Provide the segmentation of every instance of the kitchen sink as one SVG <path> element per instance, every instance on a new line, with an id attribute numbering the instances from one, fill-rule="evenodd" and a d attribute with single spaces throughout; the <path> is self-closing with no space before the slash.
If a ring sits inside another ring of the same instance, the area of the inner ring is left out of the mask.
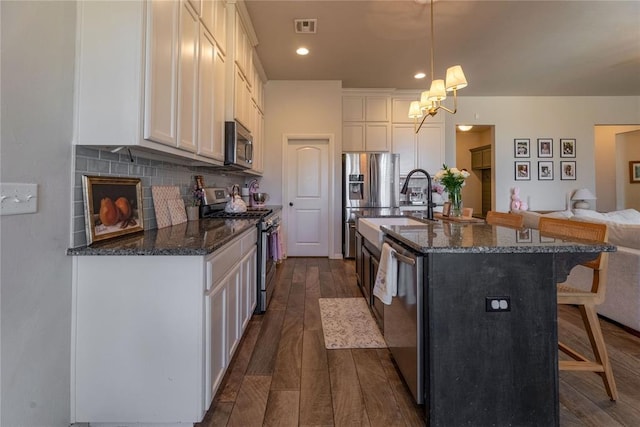
<path id="1" fill-rule="evenodd" d="M 377 247 L 381 249 L 384 234 L 380 229 L 381 225 L 388 226 L 398 225 L 407 226 L 425 226 L 424 222 L 408 217 L 376 217 L 374 218 L 358 218 L 358 223 L 357 228 L 359 232 L 364 238 Z"/>

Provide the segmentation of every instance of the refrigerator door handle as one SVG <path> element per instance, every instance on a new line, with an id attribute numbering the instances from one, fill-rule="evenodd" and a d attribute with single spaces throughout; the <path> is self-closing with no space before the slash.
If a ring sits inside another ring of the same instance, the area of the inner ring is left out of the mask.
<path id="1" fill-rule="evenodd" d="M 379 189 L 379 178 L 378 173 L 379 171 L 378 158 L 376 154 L 371 154 L 369 158 L 370 159 L 369 164 L 370 186 L 369 200 L 372 206 L 377 206 L 378 202 L 377 198 Z"/>

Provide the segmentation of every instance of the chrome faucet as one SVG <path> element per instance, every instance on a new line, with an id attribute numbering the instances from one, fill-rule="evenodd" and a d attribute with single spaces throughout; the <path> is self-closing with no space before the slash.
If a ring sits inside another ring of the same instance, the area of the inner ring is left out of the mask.
<path id="1" fill-rule="evenodd" d="M 434 209 L 435 204 L 432 200 L 432 182 L 431 177 L 429 173 L 423 169 L 415 169 L 410 171 L 407 175 L 406 179 L 400 193 L 405 195 L 407 194 L 409 182 L 412 175 L 417 172 L 422 172 L 427 178 L 428 183 L 427 186 L 427 219 L 432 220 L 434 219 L 433 207 Z"/>

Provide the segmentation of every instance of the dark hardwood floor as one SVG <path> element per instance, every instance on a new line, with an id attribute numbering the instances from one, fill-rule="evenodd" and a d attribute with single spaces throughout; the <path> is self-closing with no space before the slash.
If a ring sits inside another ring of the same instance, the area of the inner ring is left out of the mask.
<path id="1" fill-rule="evenodd" d="M 278 267 L 276 288 L 268 312 L 263 315 L 254 315 L 209 411 L 199 427 L 222 426 L 395 426 L 423 426 L 422 408 L 414 403 L 408 390 L 397 372 L 389 352 L 385 349 L 325 350 L 318 301 L 319 297 L 349 297 L 362 296 L 357 288 L 353 262 L 320 258 L 289 258 Z M 560 392 L 561 426 L 591 426 L 595 427 L 640 426 L 640 339 L 605 319 L 600 320 L 611 359 L 619 393 L 618 402 L 609 401 L 600 377 L 593 373 L 560 372 Z M 560 338 L 585 354 L 591 354 L 577 308 L 561 307 L 559 314 Z"/>

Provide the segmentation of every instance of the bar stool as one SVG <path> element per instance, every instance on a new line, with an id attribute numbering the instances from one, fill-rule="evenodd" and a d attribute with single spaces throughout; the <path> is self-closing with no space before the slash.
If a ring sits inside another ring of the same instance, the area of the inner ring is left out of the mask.
<path id="1" fill-rule="evenodd" d="M 587 291 L 563 284 L 558 284 L 558 304 L 578 306 L 593 350 L 595 361 L 591 360 L 564 344 L 559 342 L 559 349 L 575 360 L 559 360 L 559 370 L 586 371 L 591 371 L 601 375 L 607 393 L 612 401 L 617 400 L 618 394 L 612 370 L 598 317 L 595 307 L 604 301 L 606 288 L 608 253 L 603 252 L 597 258 L 581 265 L 593 269 L 593 278 L 590 290 Z M 581 239 L 602 242 L 607 242 L 608 232 L 606 224 L 584 222 L 553 218 L 541 217 L 539 225 L 539 229 L 542 234 L 565 239 Z"/>
<path id="2" fill-rule="evenodd" d="M 497 211 L 488 211 L 485 219 L 488 224 L 492 225 L 496 225 L 520 229 L 518 228 L 523 228 L 524 222 L 524 217 L 519 214 L 499 212 Z"/>

